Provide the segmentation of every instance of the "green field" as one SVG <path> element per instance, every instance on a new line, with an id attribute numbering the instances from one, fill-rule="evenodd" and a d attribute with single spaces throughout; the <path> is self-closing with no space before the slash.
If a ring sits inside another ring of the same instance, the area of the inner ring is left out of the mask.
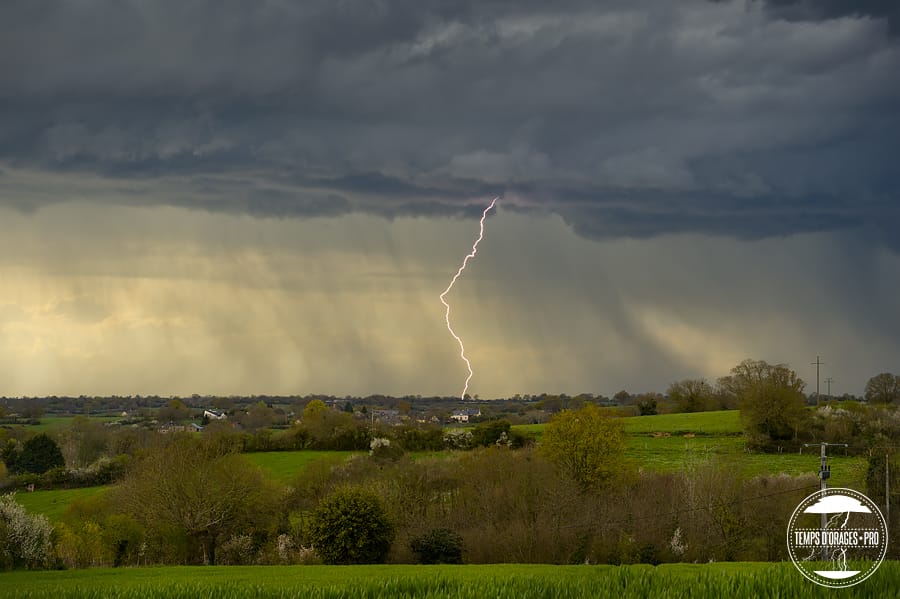
<path id="1" fill-rule="evenodd" d="M 305 468 L 310 463 L 321 460 L 330 460 L 336 462 L 344 460 L 353 455 L 357 455 L 362 452 L 338 451 L 324 451 L 303 450 L 299 451 L 249 453 L 245 455 L 250 461 L 260 467 L 272 478 L 280 482 L 288 482 Z"/>
<path id="2" fill-rule="evenodd" d="M 624 597 L 714 598 L 727 597 L 771 598 L 810 597 L 874 598 L 895 596 L 900 582 L 900 563 L 887 561 L 870 578 L 853 587 L 837 591 L 819 587 L 803 578 L 790 563 L 737 563 L 612 566 L 569 566 L 509 564 L 454 566 L 284 566 L 168 567 L 17 572 L 0 575 L 0 597 L 62 599 L 75 597 L 137 599 L 212 597 L 223 598 L 287 598 L 291 597 L 392 599 L 398 597 L 519 599 L 537 597 L 569 597 L 573 598 Z"/>
<path id="3" fill-rule="evenodd" d="M 16 495 L 16 501 L 26 508 L 29 512 L 46 515 L 51 521 L 57 521 L 61 519 L 71 502 L 76 499 L 82 499 L 94 496 L 105 490 L 109 487 L 98 486 L 84 488 L 37 491 L 31 493 L 19 491 Z"/>
<path id="4" fill-rule="evenodd" d="M 76 416 L 45 416 L 40 418 L 40 424 L 34 425 L 23 425 L 27 430 L 40 432 L 55 431 L 65 428 L 70 425 Z M 117 416 L 90 416 L 89 419 L 93 421 L 106 422 L 114 422 L 122 419 Z"/>
<path id="5" fill-rule="evenodd" d="M 661 472 L 674 472 L 711 460 L 727 464 L 746 476 L 783 473 L 791 475 L 816 474 L 819 468 L 819 458 L 813 449 L 804 454 L 795 453 L 773 454 L 746 452 L 743 438 L 739 412 L 734 410 L 725 411 L 669 414 L 646 416 L 626 417 L 621 420 L 628 436 L 626 456 L 636 467 Z M 865 487 L 866 459 L 859 457 L 845 457 L 838 455 L 831 458 L 832 471 L 831 486 L 843 486 L 860 489 Z M 545 425 L 516 425 L 514 429 L 539 437 Z"/>
<path id="6" fill-rule="evenodd" d="M 679 433 L 685 433 L 690 432 L 699 435 L 739 435 L 742 431 L 739 412 L 734 409 L 724 411 L 664 414 L 660 415 L 627 417 L 622 419 L 626 432 L 632 434 L 660 432 Z"/>
<path id="7" fill-rule="evenodd" d="M 740 435 L 742 431 L 739 412 L 735 410 L 724 411 L 664 414 L 659 415 L 623 417 L 622 421 L 625 431 L 630 434 L 651 434 L 655 432 L 667 432 L 674 434 L 693 433 L 697 435 Z M 539 438 L 545 426 L 544 424 L 527 424 L 512 427 L 513 429 Z"/>

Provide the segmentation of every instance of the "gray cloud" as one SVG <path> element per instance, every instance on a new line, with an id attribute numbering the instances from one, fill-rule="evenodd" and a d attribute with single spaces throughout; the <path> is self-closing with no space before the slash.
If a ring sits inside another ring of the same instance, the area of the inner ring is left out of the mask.
<path id="1" fill-rule="evenodd" d="M 118 2 L 99 0 L 79 2 L 5 2 L 0 9 L 0 164 L 5 172 L 54 173 L 68 178 L 61 192 L 51 196 L 8 184 L 0 201 L 23 209 L 83 195 L 101 178 L 118 188 L 115 201 L 135 204 L 160 203 L 262 216 L 306 216 L 359 211 L 382 215 L 475 214 L 470 199 L 503 192 L 519 210 L 556 211 L 584 235 L 650 236 L 668 232 L 698 231 L 746 238 L 862 227 L 889 245 L 898 221 L 895 156 L 900 132 L 900 47 L 894 37 L 897 9 L 884 2 L 654 2 L 412 2 Z"/>
<path id="2" fill-rule="evenodd" d="M 893 34 L 898 33 L 900 25 L 900 6 L 894 0 L 765 0 L 768 9 L 778 17 L 799 20 L 818 20 L 851 16 L 864 16 L 876 19 L 886 20 Z"/>

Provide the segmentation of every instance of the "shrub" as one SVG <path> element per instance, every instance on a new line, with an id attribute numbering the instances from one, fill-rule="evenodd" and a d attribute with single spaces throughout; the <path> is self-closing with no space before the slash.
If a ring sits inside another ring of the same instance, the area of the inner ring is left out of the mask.
<path id="1" fill-rule="evenodd" d="M 511 427 L 509 422 L 505 420 L 493 420 L 476 425 L 472 432 L 473 437 L 472 441 L 475 446 L 489 446 L 493 445 L 505 435 L 508 437 Z"/>
<path id="2" fill-rule="evenodd" d="M 443 442 L 448 449 L 469 449 L 472 447 L 473 435 L 471 431 L 462 429 L 453 429 L 446 432 L 443 437 Z"/>
<path id="3" fill-rule="evenodd" d="M 389 439 L 380 437 L 376 437 L 370 443 L 370 448 L 369 455 L 374 458 L 380 460 L 388 460 L 395 461 L 403 456 L 403 449 L 396 445 L 392 445 Z"/>
<path id="4" fill-rule="evenodd" d="M 379 498 L 370 492 L 356 488 L 346 488 L 338 490 L 319 504 L 312 514 L 310 536 L 317 553 L 326 564 L 351 564 L 380 563 L 384 561 L 394 536 L 394 529 Z"/>
<path id="5" fill-rule="evenodd" d="M 255 553 L 253 538 L 247 534 L 238 534 L 231 537 L 220 545 L 217 552 L 217 562 L 222 565 L 248 565 L 254 563 Z"/>
<path id="6" fill-rule="evenodd" d="M 45 516 L 29 514 L 24 507 L 15 501 L 14 493 L 0 496 L 0 568 L 7 569 L 22 568 L 50 568 L 55 560 L 52 539 L 53 528 Z"/>
<path id="7" fill-rule="evenodd" d="M 436 528 L 424 534 L 413 538 L 410 544 L 410 548 L 416 555 L 418 562 L 424 564 L 462 564 L 463 539 L 460 535 L 447 528 Z"/>
<path id="8" fill-rule="evenodd" d="M 402 448 L 407 451 L 439 451 L 444 448 L 443 429 L 437 426 L 420 428 L 408 426 L 401 426 L 395 428 L 393 432 L 393 437 Z"/>

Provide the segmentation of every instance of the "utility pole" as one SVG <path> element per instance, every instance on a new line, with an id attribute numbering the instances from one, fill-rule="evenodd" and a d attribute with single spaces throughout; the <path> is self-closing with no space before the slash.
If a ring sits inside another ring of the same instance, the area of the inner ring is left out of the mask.
<path id="1" fill-rule="evenodd" d="M 836 443 L 830 443 L 822 442 L 818 444 L 804 444 L 803 447 L 811 447 L 816 445 L 820 445 L 820 469 L 819 473 L 820 481 L 820 491 L 824 492 L 827 488 L 827 481 L 830 477 L 831 472 L 830 465 L 827 464 L 826 448 L 829 446 L 837 446 L 848 447 L 848 444 Z M 821 529 L 823 537 L 827 527 L 827 518 L 825 513 L 821 513 Z M 827 548 L 823 544 L 821 561 L 827 561 Z"/>
<path id="2" fill-rule="evenodd" d="M 889 469 L 889 456 L 890 455 L 886 454 L 885 459 L 885 504 L 886 520 L 888 524 L 888 528 L 890 525 L 890 497 L 889 486 L 890 482 Z"/>
<path id="3" fill-rule="evenodd" d="M 820 393 L 819 382 L 820 366 L 825 364 L 820 361 L 820 357 L 817 355 L 816 361 L 810 365 L 816 365 L 816 383 L 817 381 L 816 388 L 816 402 L 817 408 L 820 404 Z"/>
<path id="4" fill-rule="evenodd" d="M 831 377 L 827 377 L 826 376 L 825 381 L 827 385 L 827 396 L 830 401 L 832 399 L 831 392 L 831 383 L 835 380 Z"/>

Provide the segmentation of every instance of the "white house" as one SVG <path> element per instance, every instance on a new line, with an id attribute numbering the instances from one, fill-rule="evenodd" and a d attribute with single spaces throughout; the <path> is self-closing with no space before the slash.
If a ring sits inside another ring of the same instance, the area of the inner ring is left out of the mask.
<path id="1" fill-rule="evenodd" d="M 451 413 L 450 419 L 457 422 L 469 422 L 469 418 L 480 417 L 481 413 L 479 408 L 464 408 L 455 410 Z"/>

